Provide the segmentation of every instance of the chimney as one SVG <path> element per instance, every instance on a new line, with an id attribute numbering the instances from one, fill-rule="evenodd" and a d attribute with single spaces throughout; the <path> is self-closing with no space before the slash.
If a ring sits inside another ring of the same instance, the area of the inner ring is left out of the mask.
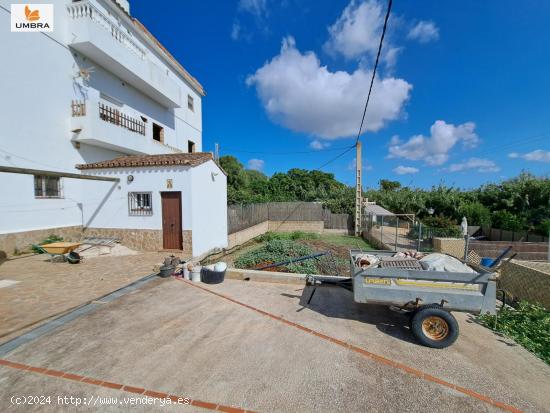
<path id="1" fill-rule="evenodd" d="M 129 14 L 130 14 L 130 7 L 129 0 L 114 0 L 117 4 Z"/>

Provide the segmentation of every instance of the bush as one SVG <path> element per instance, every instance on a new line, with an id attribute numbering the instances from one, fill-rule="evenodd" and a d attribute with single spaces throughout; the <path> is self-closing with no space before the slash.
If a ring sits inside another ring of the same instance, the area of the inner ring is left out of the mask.
<path id="1" fill-rule="evenodd" d="M 497 316 L 483 315 L 479 316 L 479 320 L 486 326 L 491 329 L 499 332 L 515 340 L 516 342 L 535 354 L 548 364 L 550 364 L 550 312 L 546 311 L 541 305 L 529 303 L 525 301 L 519 303 L 517 310 L 506 306 L 499 311 Z"/>
<path id="2" fill-rule="evenodd" d="M 441 216 L 435 216 L 431 217 L 428 217 L 423 220 L 423 237 L 441 237 L 460 238 L 462 237 L 462 233 L 460 228 L 455 221 L 447 217 Z M 415 232 L 411 230 L 410 236 L 415 237 Z"/>
<path id="3" fill-rule="evenodd" d="M 59 242 L 63 241 L 63 237 L 58 236 L 51 233 L 48 237 L 40 242 L 39 245 L 43 245 L 56 242 Z M 38 254 L 42 254 L 43 252 L 33 246 L 31 246 L 32 251 Z"/>
<path id="4" fill-rule="evenodd" d="M 251 269 L 257 267 L 261 264 L 267 264 L 275 263 L 313 254 L 315 252 L 308 246 L 289 239 L 271 239 L 263 246 L 254 250 L 247 252 L 240 256 L 235 261 L 235 265 L 239 268 L 247 268 Z M 284 266 L 288 272 L 298 273 L 313 274 L 317 272 L 314 260 L 308 260 L 290 264 Z"/>
<path id="5" fill-rule="evenodd" d="M 288 233 L 272 232 L 270 231 L 255 238 L 261 242 L 267 242 L 273 240 L 288 240 L 311 239 L 317 239 L 320 237 L 319 234 L 315 233 L 299 231 L 296 231 Z"/>
<path id="6" fill-rule="evenodd" d="M 467 203 L 463 205 L 459 208 L 459 214 L 466 217 L 469 225 L 474 225 L 478 226 L 487 225 L 491 225 L 491 214 L 490 210 L 477 201 L 472 203 Z"/>
<path id="7" fill-rule="evenodd" d="M 515 231 L 519 231 L 523 230 L 526 226 L 525 220 L 518 216 L 508 211 L 503 210 L 493 212 L 492 220 L 493 222 L 493 227 L 503 230 Z"/>

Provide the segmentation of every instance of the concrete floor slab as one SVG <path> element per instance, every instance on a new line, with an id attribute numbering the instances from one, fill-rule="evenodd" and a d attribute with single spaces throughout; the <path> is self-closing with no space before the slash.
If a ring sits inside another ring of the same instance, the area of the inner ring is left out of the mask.
<path id="1" fill-rule="evenodd" d="M 160 279 L 111 303 L 15 350 L 4 358 L 12 361 L 190 397 L 214 403 L 266 412 L 301 412 L 366 411 L 485 412 L 502 411 L 489 403 L 365 356 L 178 280 Z M 445 350 L 426 349 L 413 342 L 401 316 L 382 308 L 354 304 L 343 289 L 319 289 L 310 305 L 305 305 L 310 292 L 299 286 L 226 280 L 223 284 L 203 287 L 372 352 L 523 410 L 535 412 L 547 411 L 550 404 L 550 368 L 524 350 L 499 337 L 465 317 L 460 317 L 461 336 L 455 345 Z M 0 407 L 4 408 L 13 391 L 35 392 L 44 388 L 31 380 L 45 380 L 54 392 L 73 392 L 62 379 L 51 377 L 29 379 L 31 374 L 0 365 Z"/>

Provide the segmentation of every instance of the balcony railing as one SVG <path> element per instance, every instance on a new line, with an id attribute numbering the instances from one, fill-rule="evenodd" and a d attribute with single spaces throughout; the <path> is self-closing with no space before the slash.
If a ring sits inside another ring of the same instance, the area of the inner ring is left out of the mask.
<path id="1" fill-rule="evenodd" d="M 122 127 L 134 132 L 145 136 L 145 124 L 144 122 L 131 117 L 121 112 L 117 109 L 109 106 L 99 101 L 99 116 L 102 120 Z"/>
<path id="2" fill-rule="evenodd" d="M 70 17 L 74 19 L 89 19 L 110 32 L 113 38 L 126 47 L 141 59 L 144 59 L 146 54 L 144 49 L 126 33 L 89 1 L 79 1 L 79 2 L 68 4 L 67 9 Z"/>
<path id="3" fill-rule="evenodd" d="M 73 100 L 71 103 L 72 115 L 73 117 L 86 116 L 86 105 L 85 101 L 77 100 Z"/>

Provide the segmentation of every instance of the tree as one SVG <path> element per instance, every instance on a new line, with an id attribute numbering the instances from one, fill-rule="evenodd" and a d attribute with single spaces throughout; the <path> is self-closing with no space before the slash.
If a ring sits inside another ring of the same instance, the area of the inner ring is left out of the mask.
<path id="1" fill-rule="evenodd" d="M 379 183 L 380 186 L 380 190 L 385 191 L 394 191 L 400 188 L 401 188 L 401 183 L 397 181 L 394 181 L 385 179 L 381 179 Z"/>

